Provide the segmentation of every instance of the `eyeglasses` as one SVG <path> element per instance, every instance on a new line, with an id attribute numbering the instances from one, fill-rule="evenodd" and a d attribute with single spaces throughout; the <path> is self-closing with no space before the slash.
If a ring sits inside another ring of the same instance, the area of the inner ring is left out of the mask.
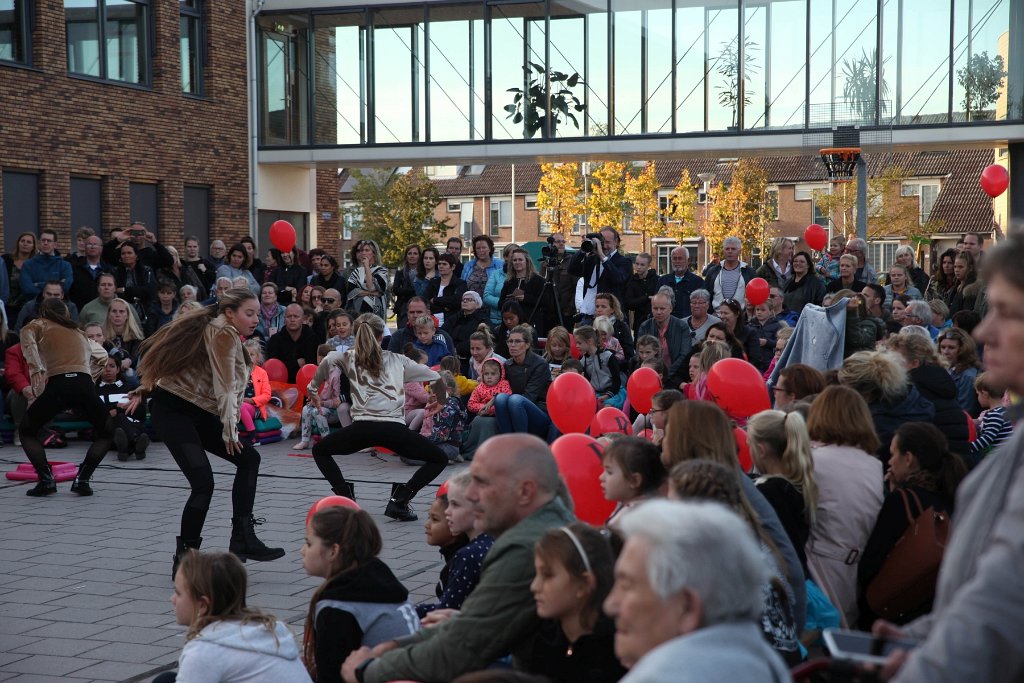
<path id="1" fill-rule="evenodd" d="M 788 393 L 791 393 L 787 388 L 779 386 L 777 386 L 773 388 L 774 393 L 775 392 Z"/>
<path id="2" fill-rule="evenodd" d="M 331 304 L 335 303 L 338 299 L 331 297 L 322 297 L 321 299 L 323 303 L 327 303 Z"/>

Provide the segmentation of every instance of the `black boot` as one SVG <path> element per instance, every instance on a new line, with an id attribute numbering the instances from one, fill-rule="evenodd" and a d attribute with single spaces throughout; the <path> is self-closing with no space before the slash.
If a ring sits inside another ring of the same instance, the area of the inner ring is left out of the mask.
<path id="1" fill-rule="evenodd" d="M 339 487 L 332 487 L 332 491 L 337 495 L 345 497 L 355 501 L 356 499 L 354 491 L 354 485 L 350 482 L 346 481 Z"/>
<path id="2" fill-rule="evenodd" d="M 251 515 L 232 518 L 232 532 L 229 547 L 230 552 L 234 554 L 244 563 L 248 558 L 257 561 L 268 561 L 278 559 L 285 555 L 285 550 L 281 548 L 272 548 L 268 547 L 256 537 L 254 528 L 256 524 L 263 524 L 263 519 L 258 520 Z"/>
<path id="3" fill-rule="evenodd" d="M 76 477 L 71 486 L 71 491 L 81 496 L 92 496 L 94 493 L 90 485 L 91 477 L 95 470 L 98 463 L 90 463 L 88 457 L 80 466 Z"/>
<path id="4" fill-rule="evenodd" d="M 48 466 L 46 470 L 41 472 L 37 470 L 38 482 L 35 487 L 26 491 L 26 495 L 36 497 L 40 497 L 50 495 L 57 492 L 57 487 L 50 468 Z"/>
<path id="5" fill-rule="evenodd" d="M 384 514 L 388 517 L 401 521 L 415 521 L 419 518 L 412 510 L 409 503 L 413 495 L 408 489 L 407 485 L 399 485 L 396 488 L 386 507 Z"/>
<path id="6" fill-rule="evenodd" d="M 176 539 L 176 548 L 172 564 L 172 582 L 174 579 L 179 565 L 185 554 L 188 549 L 200 549 L 203 538 L 199 537 L 192 539 L 184 539 L 179 536 Z"/>

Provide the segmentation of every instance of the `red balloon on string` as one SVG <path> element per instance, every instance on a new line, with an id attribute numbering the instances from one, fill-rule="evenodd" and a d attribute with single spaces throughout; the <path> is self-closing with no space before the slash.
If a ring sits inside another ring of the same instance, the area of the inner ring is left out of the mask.
<path id="1" fill-rule="evenodd" d="M 755 306 L 760 305 L 769 299 L 770 288 L 768 282 L 762 278 L 758 277 L 751 280 L 746 286 L 746 298 L 748 303 Z"/>
<path id="2" fill-rule="evenodd" d="M 361 509 L 359 505 L 349 497 L 333 495 L 322 498 L 314 503 L 308 511 L 305 524 L 308 526 L 311 518 L 315 513 L 320 511 L 329 507 L 345 507 L 356 510 Z"/>
<path id="3" fill-rule="evenodd" d="M 661 379 L 654 369 L 643 366 L 632 373 L 627 382 L 627 394 L 630 406 L 638 412 L 644 414 L 649 413 L 652 408 L 652 398 L 655 393 L 662 390 Z"/>
<path id="4" fill-rule="evenodd" d="M 1009 184 L 1009 175 L 1006 168 L 998 164 L 992 164 L 984 169 L 981 175 L 980 180 L 982 188 L 986 194 L 993 198 L 1000 196 L 1007 188 Z"/>
<path id="5" fill-rule="evenodd" d="M 307 393 L 307 387 L 315 374 L 318 366 L 314 363 L 307 363 L 298 370 L 296 377 L 296 388 L 299 392 L 300 398 L 305 398 Z"/>
<path id="6" fill-rule="evenodd" d="M 574 335 L 570 334 L 569 336 L 570 342 L 570 354 L 573 359 L 580 359 L 581 355 L 582 355 L 577 345 Z"/>
<path id="7" fill-rule="evenodd" d="M 818 224 L 811 224 L 806 229 L 804 235 L 804 240 L 813 250 L 818 251 L 824 250 L 828 242 L 828 237 L 826 229 L 822 226 Z"/>
<path id="8" fill-rule="evenodd" d="M 601 460 L 603 449 L 600 443 L 590 436 L 575 433 L 562 435 L 552 443 L 551 447 L 559 471 L 565 481 L 573 500 L 576 518 L 595 526 L 604 524 L 616 506 L 614 501 L 605 500 L 599 477 L 603 471 Z"/>
<path id="9" fill-rule="evenodd" d="M 654 433 L 653 429 L 648 428 L 640 432 L 635 436 L 637 436 L 644 439 L 649 441 L 653 441 Z"/>
<path id="10" fill-rule="evenodd" d="M 276 358 L 271 358 L 264 361 L 263 368 L 267 373 L 268 379 L 273 382 L 287 382 L 287 377 L 288 373 L 285 364 L 280 360 Z"/>
<path id="11" fill-rule="evenodd" d="M 753 466 L 752 458 L 750 453 L 747 434 L 742 428 L 735 427 L 733 431 L 737 446 L 738 460 L 743 471 L 748 473 L 752 470 Z"/>
<path id="12" fill-rule="evenodd" d="M 732 418 L 747 418 L 762 411 L 770 409 L 771 405 L 765 381 L 756 367 L 745 361 L 735 358 L 726 358 L 714 364 L 708 374 L 707 386 L 714 402 Z"/>
<path id="13" fill-rule="evenodd" d="M 595 414 L 590 426 L 590 435 L 596 437 L 611 433 L 617 433 L 628 435 L 632 434 L 632 426 L 627 416 L 619 409 L 612 406 L 608 406 L 600 410 Z"/>
<path id="14" fill-rule="evenodd" d="M 546 402 L 549 415 L 557 428 L 564 434 L 584 431 L 589 426 L 597 408 L 596 394 L 590 382 L 583 376 L 569 371 L 560 375 L 552 382 L 547 391 Z"/>
<path id="15" fill-rule="evenodd" d="M 278 220 L 271 224 L 269 232 L 269 236 L 272 243 L 276 248 L 283 252 L 289 252 L 294 248 L 296 241 L 296 233 L 294 228 L 288 221 L 282 220 Z"/>

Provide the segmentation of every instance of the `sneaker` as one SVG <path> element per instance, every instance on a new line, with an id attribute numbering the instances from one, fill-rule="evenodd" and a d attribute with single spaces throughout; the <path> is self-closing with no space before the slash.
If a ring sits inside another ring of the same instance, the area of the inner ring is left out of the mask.
<path id="1" fill-rule="evenodd" d="M 303 440 L 294 444 L 293 449 L 296 450 L 303 450 L 308 449 L 310 445 L 308 441 Z"/>
<path id="2" fill-rule="evenodd" d="M 150 438 L 147 433 L 142 433 L 136 440 L 134 447 L 134 452 L 137 460 L 141 460 L 145 459 L 147 449 L 150 444 Z"/>

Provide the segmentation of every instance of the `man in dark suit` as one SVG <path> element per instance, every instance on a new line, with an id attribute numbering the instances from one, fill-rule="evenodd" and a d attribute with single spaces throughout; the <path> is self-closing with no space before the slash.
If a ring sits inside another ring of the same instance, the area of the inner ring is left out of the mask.
<path id="1" fill-rule="evenodd" d="M 688 327 L 682 320 L 672 315 L 673 303 L 669 295 L 659 291 L 651 300 L 652 317 L 640 325 L 638 336 L 651 335 L 659 339 L 661 346 L 661 359 L 668 369 L 668 381 L 665 388 L 677 388 L 687 377 L 683 376 L 687 369 L 687 361 L 692 345 L 692 336 Z"/>
<path id="2" fill-rule="evenodd" d="M 599 231 L 603 239 L 589 238 L 595 249 L 589 254 L 579 251 L 573 256 L 568 269 L 569 274 L 583 278 L 583 298 L 587 299 L 587 290 L 596 288 L 596 293 L 614 294 L 621 304 L 624 299 L 625 285 L 632 273 L 632 262 L 618 251 L 620 236 L 614 228 L 607 227 Z"/>
<path id="3" fill-rule="evenodd" d="M 689 252 L 685 247 L 681 246 L 671 250 L 671 259 L 672 273 L 661 276 L 658 283 L 658 287 L 666 286 L 672 288 L 675 294 L 675 301 L 672 316 L 682 319 L 690 316 L 690 296 L 693 292 L 704 288 L 705 284 L 703 279 L 689 270 Z"/>

